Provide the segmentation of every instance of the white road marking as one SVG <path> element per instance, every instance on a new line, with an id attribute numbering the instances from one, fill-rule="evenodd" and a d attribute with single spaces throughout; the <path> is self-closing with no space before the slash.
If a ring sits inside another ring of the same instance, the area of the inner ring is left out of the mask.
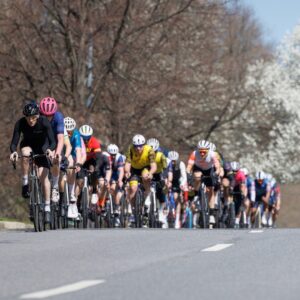
<path id="1" fill-rule="evenodd" d="M 229 247 L 233 245 L 234 244 L 217 244 L 213 246 L 202 250 L 202 252 L 211 252 L 220 251 Z"/>
<path id="2" fill-rule="evenodd" d="M 106 281 L 104 280 L 83 280 L 85 281 L 80 281 L 72 284 L 66 285 L 56 288 L 40 291 L 32 293 L 26 294 L 20 296 L 20 299 L 41 299 L 49 297 L 67 293 L 73 292 L 93 286 L 104 283 Z"/>
<path id="3" fill-rule="evenodd" d="M 248 233 L 263 233 L 263 230 L 252 230 Z"/>

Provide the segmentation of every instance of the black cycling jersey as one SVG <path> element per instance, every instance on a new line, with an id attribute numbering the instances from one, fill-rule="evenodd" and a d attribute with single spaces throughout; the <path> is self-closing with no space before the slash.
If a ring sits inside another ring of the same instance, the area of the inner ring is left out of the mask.
<path id="1" fill-rule="evenodd" d="M 39 154 L 45 153 L 46 149 L 55 150 L 56 144 L 54 134 L 50 123 L 46 117 L 41 116 L 37 119 L 37 123 L 32 127 L 28 124 L 25 117 L 22 118 L 17 121 L 14 128 L 13 136 L 10 147 L 10 152 L 16 152 L 17 148 L 22 133 L 22 140 L 20 144 L 21 148 L 28 146 L 33 149 L 34 153 Z"/>
<path id="2" fill-rule="evenodd" d="M 108 156 L 107 156 L 101 152 L 96 152 L 95 154 L 95 158 L 93 158 L 85 162 L 83 166 L 84 168 L 89 169 L 89 166 L 92 165 L 95 167 L 95 174 L 97 177 L 98 178 L 105 177 L 106 173 L 106 171 L 111 170 L 111 167 L 110 162 Z M 78 178 L 82 178 L 84 177 L 84 173 L 83 172 L 79 172 L 77 176 Z"/>

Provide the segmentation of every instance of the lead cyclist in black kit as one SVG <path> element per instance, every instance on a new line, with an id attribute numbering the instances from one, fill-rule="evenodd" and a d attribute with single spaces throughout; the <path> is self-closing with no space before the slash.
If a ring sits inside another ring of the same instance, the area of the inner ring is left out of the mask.
<path id="1" fill-rule="evenodd" d="M 9 159 L 15 162 L 18 158 L 17 148 L 22 133 L 22 139 L 20 144 L 21 156 L 29 156 L 32 151 L 35 154 L 43 154 L 45 153 L 50 156 L 52 155 L 56 145 L 54 134 L 50 123 L 46 117 L 39 115 L 39 106 L 35 103 L 29 103 L 24 106 L 23 112 L 24 116 L 16 122 L 10 147 L 11 154 Z M 34 161 L 38 167 L 38 174 L 43 190 L 45 201 L 45 221 L 49 223 L 50 221 L 50 182 L 48 177 L 49 171 L 49 163 L 46 157 L 39 157 Z M 29 163 L 29 159 L 25 157 L 22 157 L 21 165 L 22 167 L 22 196 L 25 198 L 29 198 L 29 187 L 28 183 Z"/>

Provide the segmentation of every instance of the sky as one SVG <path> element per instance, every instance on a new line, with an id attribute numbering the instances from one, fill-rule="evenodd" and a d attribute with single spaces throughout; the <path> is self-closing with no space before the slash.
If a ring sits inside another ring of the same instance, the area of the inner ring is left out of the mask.
<path id="1" fill-rule="evenodd" d="M 256 17 L 258 21 L 262 24 L 264 35 L 263 34 L 264 39 L 268 42 L 274 42 L 275 45 L 278 45 L 287 32 L 291 32 L 296 25 L 300 23 L 300 0 L 242 0 L 242 2 L 248 6 L 253 8 Z"/>

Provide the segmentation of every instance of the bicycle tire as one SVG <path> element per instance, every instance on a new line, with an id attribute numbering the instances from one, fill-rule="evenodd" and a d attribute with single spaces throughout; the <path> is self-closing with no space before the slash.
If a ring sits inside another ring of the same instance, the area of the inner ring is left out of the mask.
<path id="1" fill-rule="evenodd" d="M 82 217 L 82 226 L 85 230 L 87 228 L 88 220 L 88 191 L 86 187 L 84 187 L 82 191 L 81 211 Z"/>
<path id="2" fill-rule="evenodd" d="M 34 184 L 35 186 L 35 190 L 34 188 L 35 193 L 35 197 L 38 211 L 38 228 L 40 232 L 44 231 L 46 230 L 45 217 L 44 205 L 42 195 L 40 184 L 38 181 L 38 179 L 36 179 Z"/>
<path id="3" fill-rule="evenodd" d="M 67 216 L 68 210 L 68 186 L 66 181 L 65 180 L 64 186 L 64 190 L 63 197 L 60 210 L 60 215 L 62 227 L 64 229 L 68 228 L 68 220 Z"/>
<path id="4" fill-rule="evenodd" d="M 120 200 L 121 205 L 120 212 L 120 219 L 121 227 L 124 228 L 126 227 L 126 223 L 127 219 L 126 221 L 127 209 L 126 200 L 123 192 Z"/>
<path id="5" fill-rule="evenodd" d="M 149 215 L 149 228 L 156 228 L 155 211 L 154 204 L 155 198 L 153 192 L 150 192 L 150 199 L 151 201 Z"/>
<path id="6" fill-rule="evenodd" d="M 208 202 L 207 197 L 202 187 L 200 189 L 200 195 L 199 193 L 201 209 L 200 212 L 200 216 L 199 220 L 200 224 L 199 224 L 201 228 L 205 229 L 209 227 L 208 220 Z"/>
<path id="7" fill-rule="evenodd" d="M 258 229 L 262 228 L 261 212 L 261 210 L 260 205 L 259 205 L 255 214 L 255 216 L 254 227 Z"/>
<path id="8" fill-rule="evenodd" d="M 36 204 L 36 200 L 35 196 L 36 194 L 35 189 L 35 185 L 33 181 L 31 184 L 30 200 L 30 204 L 32 212 L 33 221 L 35 232 L 38 232 L 39 230 L 39 223 L 38 219 L 39 215 L 38 210 L 38 206 Z"/>
<path id="9" fill-rule="evenodd" d="M 142 219 L 141 221 L 142 216 L 141 209 L 141 204 L 143 199 L 142 196 L 142 191 L 138 188 L 135 199 L 135 222 L 136 228 L 141 228 L 142 224 Z"/>
<path id="10" fill-rule="evenodd" d="M 232 201 L 229 205 L 228 210 L 229 208 L 228 215 L 228 228 L 234 228 L 235 224 L 235 203 Z"/>

